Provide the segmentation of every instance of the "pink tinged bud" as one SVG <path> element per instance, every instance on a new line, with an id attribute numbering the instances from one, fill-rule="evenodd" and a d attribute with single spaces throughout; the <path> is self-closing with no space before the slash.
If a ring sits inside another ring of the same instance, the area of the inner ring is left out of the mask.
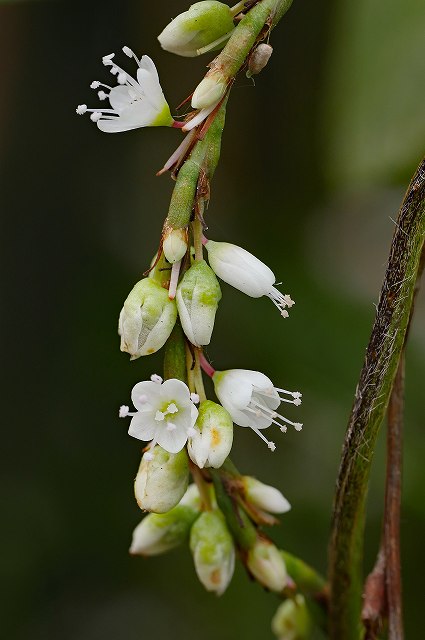
<path id="1" fill-rule="evenodd" d="M 272 486 L 267 485 L 250 476 L 243 476 L 242 481 L 245 492 L 245 499 L 253 504 L 254 506 L 267 512 L 278 514 L 288 512 L 291 508 L 290 504 L 279 490 Z"/>
<path id="2" fill-rule="evenodd" d="M 249 570 L 259 583 L 272 591 L 280 593 L 284 588 L 287 582 L 287 575 L 285 563 L 281 554 L 277 548 L 272 543 L 267 540 L 259 538 L 253 547 L 249 550 L 247 558 L 247 566 Z"/>
<path id="3" fill-rule="evenodd" d="M 201 514 L 192 527 L 190 537 L 190 548 L 194 559 L 195 569 L 199 579 L 207 591 L 214 592 L 218 595 L 222 595 L 231 581 L 233 575 L 235 559 L 235 552 L 233 540 L 227 528 L 222 512 L 218 510 L 208 511 Z"/>

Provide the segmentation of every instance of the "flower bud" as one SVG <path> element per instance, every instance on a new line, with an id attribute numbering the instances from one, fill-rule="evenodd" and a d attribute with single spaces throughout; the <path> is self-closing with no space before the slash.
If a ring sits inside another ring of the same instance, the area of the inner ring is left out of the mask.
<path id="1" fill-rule="evenodd" d="M 194 109 L 205 109 L 217 104 L 221 100 L 225 93 L 227 87 L 227 83 L 223 77 L 217 74 L 212 74 L 206 76 L 197 86 L 192 96 L 191 104 Z"/>
<path id="2" fill-rule="evenodd" d="M 172 509 L 166 513 L 152 513 L 146 516 L 134 530 L 130 550 L 131 554 L 136 555 L 151 556 L 160 554 L 170 550 L 178 546 L 187 539 L 191 526 L 199 515 L 199 511 L 180 503 Z"/>
<path id="3" fill-rule="evenodd" d="M 287 575 L 285 563 L 281 554 L 274 544 L 267 540 L 262 538 L 258 538 L 254 546 L 249 550 L 247 558 L 247 566 L 249 570 L 259 583 L 272 591 L 281 592 L 285 586 L 287 581 Z"/>
<path id="4" fill-rule="evenodd" d="M 135 496 L 140 509 L 157 513 L 166 513 L 176 506 L 184 495 L 188 486 L 189 474 L 188 457 L 185 449 L 173 454 L 156 445 L 153 449 L 149 449 L 149 454 L 143 456 L 134 484 Z"/>
<path id="5" fill-rule="evenodd" d="M 298 593 L 293 599 L 285 600 L 278 608 L 272 620 L 272 630 L 279 640 L 308 640 L 311 636 L 313 629 L 313 622 L 308 610 L 304 596 Z"/>
<path id="6" fill-rule="evenodd" d="M 200 403 L 198 418 L 194 428 L 196 433 L 188 438 L 188 452 L 192 461 L 200 468 L 209 467 L 217 468 L 221 467 L 231 450 L 233 439 L 233 422 L 229 413 L 220 405 L 209 400 Z"/>
<path id="7" fill-rule="evenodd" d="M 138 282 L 134 287 L 127 298 L 120 314 L 118 331 L 121 338 L 120 350 L 131 354 L 131 361 L 141 356 L 151 354 L 159 350 L 165 343 L 169 337 L 176 321 L 177 309 L 174 301 L 169 299 L 167 290 L 161 287 L 155 280 L 147 278 Z"/>
<path id="8" fill-rule="evenodd" d="M 193 555 L 197 576 L 207 591 L 214 592 L 218 595 L 222 595 L 229 584 L 233 575 L 235 558 L 235 554 L 233 540 L 228 530 L 222 513 L 218 510 L 203 512 L 192 526 L 190 537 L 190 547 Z"/>
<path id="9" fill-rule="evenodd" d="M 285 513 L 291 509 L 291 505 L 289 503 L 279 490 L 272 486 L 265 484 L 250 476 L 243 476 L 241 479 L 244 490 L 244 497 L 255 506 L 265 511 L 272 513 Z"/>
<path id="10" fill-rule="evenodd" d="M 218 40 L 224 43 L 226 34 L 230 34 L 234 27 L 232 14 L 229 5 L 216 1 L 203 1 L 191 5 L 189 9 L 175 18 L 169 23 L 158 37 L 161 47 L 165 50 L 182 56 L 191 57 L 198 55 L 198 50 L 205 47 Z"/>
<path id="11" fill-rule="evenodd" d="M 248 70 L 246 74 L 248 78 L 256 74 L 260 73 L 262 69 L 266 66 L 272 54 L 273 50 L 272 46 L 268 44 L 263 43 L 258 45 L 249 58 L 248 63 Z"/>
<path id="12" fill-rule="evenodd" d="M 187 252 L 187 234 L 185 229 L 170 229 L 164 234 L 163 247 L 164 254 L 168 262 L 172 263 L 172 264 L 181 260 Z"/>
<path id="13" fill-rule="evenodd" d="M 194 263 L 185 274 L 178 286 L 176 298 L 177 307 L 180 319 L 184 332 L 189 340 L 197 347 L 209 344 L 214 326 L 215 315 L 221 295 L 220 286 L 211 268 L 202 260 Z"/>

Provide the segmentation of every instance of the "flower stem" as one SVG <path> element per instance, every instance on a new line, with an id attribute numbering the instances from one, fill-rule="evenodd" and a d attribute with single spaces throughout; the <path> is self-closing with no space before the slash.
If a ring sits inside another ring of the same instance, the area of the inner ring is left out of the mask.
<path id="1" fill-rule="evenodd" d="M 186 383 L 187 381 L 186 368 L 185 345 L 184 335 L 181 327 L 179 323 L 176 323 L 165 347 L 164 366 L 164 379 L 176 378 L 181 380 Z"/>
<path id="2" fill-rule="evenodd" d="M 419 166 L 410 184 L 401 207 L 392 243 L 388 265 L 364 364 L 362 369 L 346 434 L 337 483 L 329 553 L 330 603 L 330 632 L 332 640 L 357 640 L 361 637 L 360 616 L 362 585 L 361 571 L 363 547 L 364 515 L 369 476 L 376 440 L 386 411 L 404 343 L 414 296 L 415 285 L 420 267 L 420 261 L 425 235 L 425 159 Z"/>
<path id="3" fill-rule="evenodd" d="M 208 361 L 205 357 L 202 351 L 200 351 L 199 354 L 199 359 L 200 365 L 202 369 L 208 376 L 212 378 L 215 373 L 215 370 Z"/>
<path id="4" fill-rule="evenodd" d="M 196 392 L 199 396 L 201 403 L 207 399 L 204 387 L 201 367 L 200 366 L 200 353 L 202 356 L 202 350 L 196 347 L 194 352 L 195 356 L 194 379 L 195 388 Z"/>

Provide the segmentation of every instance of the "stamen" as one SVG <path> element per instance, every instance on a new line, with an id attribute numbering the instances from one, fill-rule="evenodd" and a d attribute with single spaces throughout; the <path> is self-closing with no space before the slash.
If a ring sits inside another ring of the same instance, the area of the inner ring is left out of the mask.
<path id="1" fill-rule="evenodd" d="M 171 403 L 167 408 L 167 413 L 172 414 L 176 413 L 178 412 L 178 408 L 175 403 Z"/>
<path id="2" fill-rule="evenodd" d="M 284 425 L 283 424 L 280 428 L 280 431 L 283 433 L 287 433 L 287 427 Z"/>
<path id="3" fill-rule="evenodd" d="M 128 416 L 129 414 L 129 407 L 126 405 L 122 405 L 119 409 L 119 416 L 120 418 L 124 418 Z"/>
<path id="4" fill-rule="evenodd" d="M 160 376 L 156 374 L 152 374 L 150 378 L 152 382 L 154 382 L 158 384 L 161 384 L 163 380 Z"/>
<path id="5" fill-rule="evenodd" d="M 123 85 L 126 84 L 127 78 L 127 74 L 123 72 L 119 73 L 117 78 L 118 82 L 118 83 Z"/>
<path id="6" fill-rule="evenodd" d="M 96 111 L 91 114 L 90 119 L 94 122 L 96 122 L 101 118 L 102 114 L 101 112 Z"/>
<path id="7" fill-rule="evenodd" d="M 80 104 L 82 105 L 78 105 L 76 109 L 76 113 L 79 115 L 83 115 L 87 110 L 87 105 L 85 104 Z"/>
<path id="8" fill-rule="evenodd" d="M 90 84 L 90 88 L 95 89 L 97 89 L 99 87 L 101 83 L 98 81 L 94 81 Z"/>
<path id="9" fill-rule="evenodd" d="M 175 424 L 171 422 L 167 422 L 167 428 L 166 426 L 167 431 L 173 431 L 177 428 Z"/>
<path id="10" fill-rule="evenodd" d="M 144 403 L 148 402 L 148 396 L 145 394 L 141 394 L 138 399 L 138 401 L 142 404 L 146 404 Z"/>
<path id="11" fill-rule="evenodd" d="M 109 54 L 102 57 L 102 63 L 106 66 L 112 65 L 112 59 L 115 55 L 115 53 L 111 53 L 113 54 Z"/>
<path id="12" fill-rule="evenodd" d="M 284 393 L 289 395 L 296 399 L 301 399 L 302 397 L 302 393 L 295 391 L 297 392 L 294 392 L 287 390 L 279 388 L 275 388 L 275 390 L 279 393 Z"/>
<path id="13" fill-rule="evenodd" d="M 106 99 L 108 98 L 108 94 L 107 94 L 103 91 L 99 91 L 98 93 L 98 97 L 101 101 Z"/>
<path id="14" fill-rule="evenodd" d="M 113 65 L 110 70 L 111 74 L 116 75 L 119 73 L 119 70 L 117 66 L 115 65 Z"/>
<path id="15" fill-rule="evenodd" d="M 198 394 L 194 393 L 191 393 L 190 396 L 191 401 L 195 404 L 198 404 L 200 402 L 200 398 Z"/>
<path id="16" fill-rule="evenodd" d="M 268 441 L 264 435 L 260 430 L 253 427 L 252 426 L 252 430 L 266 443 L 268 447 L 271 451 L 275 451 L 276 447 L 275 443 L 271 441 Z"/>
<path id="17" fill-rule="evenodd" d="M 132 56 L 136 61 L 137 63 L 140 67 L 140 61 L 136 56 L 132 50 L 127 46 L 122 47 L 122 52 L 123 50 L 124 54 L 131 58 Z"/>
<path id="18" fill-rule="evenodd" d="M 164 421 L 165 417 L 165 414 L 162 412 L 158 410 L 157 409 L 155 416 L 155 421 Z"/>

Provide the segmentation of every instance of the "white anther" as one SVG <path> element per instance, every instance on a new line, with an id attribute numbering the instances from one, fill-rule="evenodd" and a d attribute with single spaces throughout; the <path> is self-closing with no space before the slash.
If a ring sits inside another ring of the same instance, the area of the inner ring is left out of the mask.
<path id="1" fill-rule="evenodd" d="M 294 427 L 296 431 L 301 431 L 303 427 L 303 424 L 301 423 L 293 423 L 293 427 Z"/>
<path id="2" fill-rule="evenodd" d="M 90 115 L 90 119 L 94 122 L 96 122 L 101 118 L 102 114 L 101 112 L 94 112 Z"/>
<path id="3" fill-rule="evenodd" d="M 119 416 L 120 418 L 124 418 L 128 416 L 129 412 L 129 407 L 126 405 L 122 405 L 119 409 Z"/>
<path id="4" fill-rule="evenodd" d="M 146 403 L 148 400 L 148 396 L 145 394 L 141 394 L 138 399 L 138 401 L 142 404 Z"/>
<path id="5" fill-rule="evenodd" d="M 125 84 L 127 80 L 127 76 L 124 72 L 120 72 L 122 73 L 119 73 L 117 79 L 119 84 Z"/>
<path id="6" fill-rule="evenodd" d="M 97 89 L 99 87 L 101 83 L 98 81 L 94 81 L 90 84 L 90 88 L 95 89 Z"/>
<path id="7" fill-rule="evenodd" d="M 101 101 L 106 99 L 109 96 L 102 90 L 98 92 L 98 97 Z"/>
<path id="8" fill-rule="evenodd" d="M 280 430 L 282 433 L 286 433 L 287 432 L 287 428 L 286 426 L 282 426 L 281 425 Z"/>
<path id="9" fill-rule="evenodd" d="M 112 63 L 112 59 L 115 55 L 115 53 L 111 53 L 113 54 L 109 54 L 102 57 L 102 63 L 106 66 L 111 65 Z"/>
<path id="10" fill-rule="evenodd" d="M 289 315 L 288 311 L 284 310 L 281 311 L 281 316 L 284 318 L 288 318 L 289 316 Z"/>
<path id="11" fill-rule="evenodd" d="M 162 421 L 166 418 L 165 417 L 164 413 L 158 410 L 157 409 L 155 416 L 155 421 Z"/>
<path id="12" fill-rule="evenodd" d="M 195 404 L 198 404 L 200 401 L 199 395 L 195 393 L 191 393 L 190 396 L 191 401 Z"/>
<path id="13" fill-rule="evenodd" d="M 113 65 L 110 70 L 111 74 L 115 75 L 119 73 L 119 69 L 114 65 Z"/>
<path id="14" fill-rule="evenodd" d="M 154 382 L 158 384 L 161 384 L 163 380 L 160 376 L 156 374 L 152 374 L 150 378 L 152 382 Z"/>
<path id="15" fill-rule="evenodd" d="M 83 115 L 87 110 L 87 105 L 85 104 L 80 104 L 82 105 L 78 105 L 76 109 L 76 113 L 79 115 Z"/>
<path id="16" fill-rule="evenodd" d="M 176 429 L 176 425 L 175 424 L 171 422 L 167 422 L 167 431 L 174 431 Z"/>
<path id="17" fill-rule="evenodd" d="M 269 443 L 268 441 L 268 447 L 273 453 L 276 449 L 276 447 L 275 443 L 270 441 Z"/>

